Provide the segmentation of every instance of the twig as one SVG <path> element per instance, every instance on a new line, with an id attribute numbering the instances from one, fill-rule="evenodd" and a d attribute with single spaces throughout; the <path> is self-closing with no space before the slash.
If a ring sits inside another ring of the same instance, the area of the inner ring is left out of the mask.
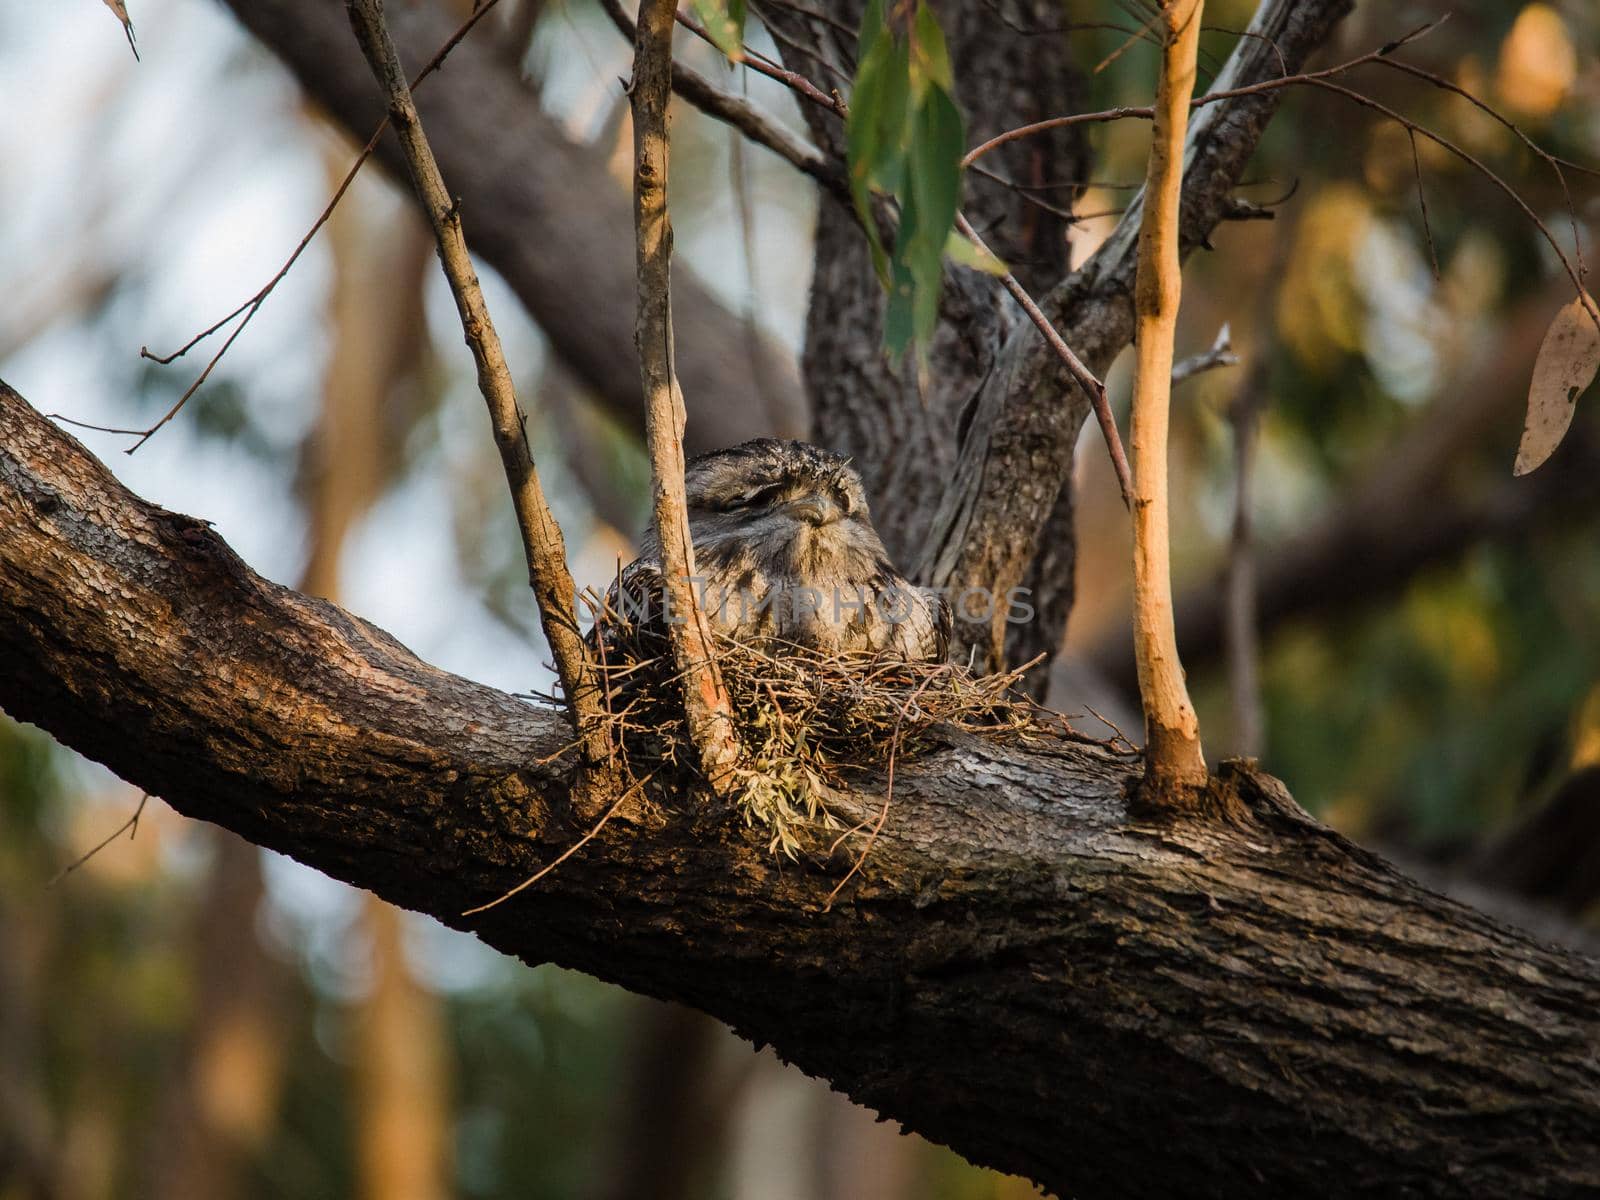
<path id="1" fill-rule="evenodd" d="M 1133 483 L 1128 463 L 1110 406 L 1104 385 L 1075 354 L 1013 274 L 1008 271 L 1002 276 L 1003 284 L 1029 317 L 1073 377 L 1088 395 L 1105 439 L 1117 477 L 1124 503 L 1131 506 L 1133 498 Z M 958 212 L 956 218 L 957 229 L 982 253 L 992 255 L 989 249 L 964 216 Z"/>
<path id="2" fill-rule="evenodd" d="M 721 89 L 693 69 L 674 61 L 672 74 L 673 90 L 702 112 L 735 128 L 751 140 L 773 152 L 810 177 L 848 204 L 850 199 L 848 183 L 841 168 L 812 147 L 796 137 L 747 100 Z M 600 0 L 603 9 L 631 45 L 636 39 L 636 27 L 618 0 Z"/>
<path id="3" fill-rule="evenodd" d="M 885 824 L 892 802 L 896 759 L 899 743 L 898 726 L 892 738 L 888 760 L 884 802 L 865 845 L 848 872 L 835 886 L 825 900 L 822 912 L 830 912 L 834 901 L 850 880 L 860 871 Z"/>
<path id="4" fill-rule="evenodd" d="M 746 47 L 745 65 L 751 69 L 785 85 L 807 100 L 842 117 L 846 115 L 844 103 L 837 95 L 831 95 L 823 91 L 804 76 L 773 63 L 762 56 L 751 54 Z M 676 22 L 709 44 L 716 44 L 701 24 L 688 14 L 674 11 Z"/>
<path id="5" fill-rule="evenodd" d="M 1582 278 L 1587 275 L 1582 252 L 1582 243 L 1574 205 L 1563 167 L 1568 167 L 1591 175 L 1599 173 L 1593 168 L 1570 162 L 1548 152 L 1518 126 L 1491 106 L 1447 78 L 1412 64 L 1386 55 L 1376 61 L 1381 65 L 1422 80 L 1464 99 L 1508 130 L 1522 142 L 1525 147 L 1549 165 L 1561 187 L 1574 242 L 1578 273 Z M 1422 188 L 1419 180 L 1419 197 Z"/>
<path id="6" fill-rule="evenodd" d="M 1582 255 L 1581 237 L 1563 167 L 1587 171 L 1594 170 L 1548 153 L 1517 126 L 1466 90 L 1437 74 L 1393 58 L 1393 53 L 1436 29 L 1446 18 L 1439 18 L 1361 56 L 1322 70 L 1289 75 L 1206 94 L 1191 101 L 1193 109 L 1290 86 L 1313 86 L 1339 94 L 1400 124 L 1411 137 L 1426 238 L 1433 257 L 1432 235 L 1421 187 L 1420 161 L 1415 154 L 1415 137 L 1419 135 L 1433 141 L 1474 168 L 1511 199 L 1551 246 L 1595 324 L 1600 328 L 1600 308 L 1589 296 L 1584 283 L 1587 272 Z M 1564 251 L 1541 218 L 1504 179 L 1464 148 L 1374 99 L 1331 81 L 1361 66 L 1377 64 L 1409 74 L 1466 99 L 1507 128 L 1534 153 L 1552 167 L 1562 188 L 1575 239 L 1576 263 Z M 969 151 L 962 161 L 965 166 L 1009 141 L 1065 126 L 1130 118 L 1152 119 L 1154 110 L 1149 107 L 1123 107 L 1104 111 L 1051 118 L 1005 131 Z"/>
<path id="7" fill-rule="evenodd" d="M 830 892 L 823 905 L 823 912 L 829 912 L 835 899 L 849 881 L 861 869 L 882 831 L 892 803 L 896 762 L 903 725 L 908 714 L 933 681 L 941 677 L 939 671 L 927 675 L 909 697 L 898 706 L 898 713 L 891 737 L 886 772 L 886 782 L 884 802 L 867 842 L 849 871 Z M 1014 679 L 1026 670 L 1026 666 L 1009 674 Z M 833 849 L 837 848 L 840 842 L 835 842 Z"/>
<path id="8" fill-rule="evenodd" d="M 382 0 L 346 0 L 358 41 L 388 101 L 390 120 L 400 140 L 412 179 L 435 235 L 439 253 L 475 363 L 479 389 L 484 398 L 511 495 L 544 633 L 551 649 L 571 719 L 590 765 L 606 760 L 599 699 L 575 614 L 575 588 L 566 564 L 564 540 L 544 494 L 529 446 L 510 371 L 469 255 L 457 203 L 451 198 L 428 142 L 384 18 Z"/>
<path id="9" fill-rule="evenodd" d="M 1307 77 L 1303 82 L 1343 96 L 1357 104 L 1378 112 L 1399 124 L 1410 133 L 1419 134 L 1447 150 L 1473 167 L 1511 199 L 1544 238 L 1558 258 L 1592 320 L 1600 327 L 1600 309 L 1588 294 L 1579 270 L 1558 243 L 1549 228 L 1514 188 L 1478 158 L 1452 141 L 1411 120 L 1393 109 L 1354 90 L 1321 78 Z"/>
<path id="10" fill-rule="evenodd" d="M 970 167 L 980 158 L 1009 142 L 1051 130 L 1087 123 L 1102 123 L 1131 118 L 1151 120 L 1155 110 L 1150 106 L 1121 106 L 1112 109 L 1045 119 L 1005 131 L 969 150 L 960 162 L 963 167 Z"/>
<path id="11" fill-rule="evenodd" d="M 163 365 L 172 363 L 242 314 L 244 318 L 189 387 L 157 422 L 142 431 L 94 425 L 62 417 L 69 424 L 101 431 L 135 436 L 139 439 L 124 452 L 132 454 L 177 415 L 202 385 L 331 216 L 388 127 L 390 118 L 385 116 L 355 160 L 326 206 L 279 270 L 250 298 L 172 353 L 164 356 L 152 353 L 147 347 L 141 347 L 139 356 Z M 499 0 L 481 0 L 472 13 L 440 47 L 411 83 L 413 91 L 441 66 L 447 56 Z"/>
<path id="12" fill-rule="evenodd" d="M 1234 437 L 1234 511 L 1227 553 L 1225 579 L 1226 655 L 1235 729 L 1234 750 L 1238 755 L 1255 758 L 1263 754 L 1266 726 L 1260 687 L 1260 645 L 1252 499 L 1261 414 L 1266 405 L 1275 315 L 1294 241 L 1292 228 L 1279 227 L 1267 273 L 1267 284 L 1258 291 L 1254 353 L 1227 413 Z"/>
<path id="13" fill-rule="evenodd" d="M 1097 720 L 1112 730 L 1113 735 L 1112 742 L 1120 741 L 1127 749 L 1127 753 L 1136 754 L 1140 753 L 1140 748 L 1127 737 L 1117 724 L 1086 703 L 1084 707 L 1087 712 Z"/>
<path id="14" fill-rule="evenodd" d="M 1290 86 L 1307 84 L 1346 73 L 1360 66 L 1385 60 L 1388 55 L 1432 31 L 1442 23 L 1442 18 L 1418 28 L 1378 49 L 1343 63 L 1319 71 L 1290 75 L 1214 92 L 1192 99 L 1191 108 L 1197 108 Z M 1123 106 L 1103 111 L 1049 118 L 1005 131 L 969 151 L 962 163 L 966 166 L 1008 142 L 1054 129 L 1085 123 L 1101 123 L 1131 118 L 1154 119 L 1154 106 Z"/>
<path id="15" fill-rule="evenodd" d="M 490 902 L 465 910 L 461 913 L 462 917 L 476 915 L 493 908 L 510 899 L 538 882 L 580 850 L 597 835 L 630 797 L 654 777 L 653 771 L 619 795 L 594 825 L 575 843 L 555 859 L 524 881 Z"/>
<path id="16" fill-rule="evenodd" d="M 634 130 L 634 212 L 636 233 L 637 295 L 636 339 L 646 411 L 646 432 L 652 467 L 653 506 L 663 585 L 671 610 L 681 618 L 667 626 L 675 666 L 681 675 L 686 721 L 707 783 L 720 796 L 731 788 L 739 751 L 730 701 L 719 672 L 709 627 L 694 592 L 694 550 L 688 527 L 684 481 L 685 461 L 682 440 L 686 411 L 675 371 L 670 295 L 672 232 L 668 207 L 669 138 L 667 129 L 675 0 L 643 0 L 639 13 L 632 80 L 629 88 Z"/>
<path id="17" fill-rule="evenodd" d="M 1147 40 L 1153 27 L 1161 18 L 1161 9 L 1157 6 L 1151 15 L 1142 25 L 1131 32 L 1120 45 L 1094 67 L 1091 74 L 1098 75 L 1111 65 L 1135 44 Z"/>
<path id="18" fill-rule="evenodd" d="M 1181 360 L 1173 366 L 1171 374 L 1171 386 L 1176 387 L 1197 375 L 1213 369 L 1237 365 L 1240 360 L 1232 348 L 1230 326 L 1224 322 L 1211 346 L 1206 351 Z"/>
<path id="19" fill-rule="evenodd" d="M 1441 274 L 1430 222 L 1420 159 L 1415 132 L 1408 129 L 1407 132 L 1413 163 L 1417 197 L 1433 278 L 1437 283 L 1441 278 Z"/>
<path id="20" fill-rule="evenodd" d="M 136 835 L 138 823 L 150 798 L 150 793 L 144 792 L 133 814 L 111 834 L 57 873 L 47 882 L 46 887 L 53 887 L 69 874 L 85 864 L 93 857 L 127 831 L 131 842 Z"/>
<path id="21" fill-rule="evenodd" d="M 777 7 L 784 8 L 805 18 L 830 27 L 853 45 L 857 36 L 858 31 L 847 23 L 817 8 L 790 0 L 761 0 L 762 3 L 770 3 Z"/>

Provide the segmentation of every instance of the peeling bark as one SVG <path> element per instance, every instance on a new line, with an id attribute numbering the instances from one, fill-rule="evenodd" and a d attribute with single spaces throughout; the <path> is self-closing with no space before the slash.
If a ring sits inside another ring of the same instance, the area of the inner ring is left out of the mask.
<path id="1" fill-rule="evenodd" d="M 665 793 L 648 825 L 613 823 L 534 890 L 471 921 L 457 914 L 520 881 L 580 836 L 554 755 L 567 736 L 558 715 L 428 666 L 367 622 L 255 576 L 203 522 L 139 502 L 78 444 L 0 387 L 0 704 L 193 817 L 215 822 L 400 904 L 428 912 L 530 962 L 553 961 L 710 1012 L 859 1100 L 983 1164 L 1027 1175 L 1064 1196 L 1577 1195 L 1600 1189 L 1600 963 L 1543 945 L 1422 888 L 1301 813 L 1278 783 L 1238 763 L 1223 771 L 1236 823 L 1140 823 L 1127 810 L 1138 763 L 1077 743 L 1021 746 L 962 740 L 898 768 L 891 814 L 854 889 L 827 915 L 818 910 L 842 864 L 780 864 L 724 810 Z M 865 773 L 846 801 L 876 813 L 883 782 Z"/>

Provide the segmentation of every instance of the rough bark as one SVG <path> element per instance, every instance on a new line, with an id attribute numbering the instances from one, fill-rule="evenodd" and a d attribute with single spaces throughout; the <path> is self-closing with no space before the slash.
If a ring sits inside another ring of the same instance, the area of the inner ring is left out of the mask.
<path id="1" fill-rule="evenodd" d="M 517 67 L 492 39 L 473 35 L 456 47 L 443 69 L 417 93 L 416 101 L 452 195 L 460 198 L 473 252 L 501 273 L 548 336 L 555 353 L 604 405 L 636 424 L 642 424 L 642 403 L 632 337 L 631 217 L 626 189 L 608 172 L 603 151 L 572 141 L 523 84 Z M 692 414 L 688 448 L 691 453 L 764 434 L 804 434 L 807 410 L 793 363 L 781 349 L 765 342 L 757 358 L 725 349 L 742 319 L 719 304 L 702 284 L 684 272 L 677 283 L 678 369 Z M 365 142 L 384 115 L 383 99 L 361 59 L 342 6 L 319 0 L 227 0 L 241 24 L 282 59 L 308 93 L 358 142 Z M 390 13 L 391 28 L 407 70 L 415 71 L 451 34 L 457 22 L 431 5 L 407 5 Z M 381 142 L 378 156 L 393 175 L 405 179 L 405 165 L 392 135 Z"/>
<path id="2" fill-rule="evenodd" d="M 553 961 L 710 1012 L 863 1102 L 981 1163 L 1028 1175 L 1063 1195 L 1579 1195 L 1600 1187 L 1599 963 L 1540 944 L 1425 890 L 1305 816 L 1275 782 L 1238 764 L 1225 772 L 1237 824 L 1140 824 L 1127 813 L 1137 762 L 1076 742 L 1027 747 L 961 740 L 897 770 L 891 816 L 852 892 L 827 915 L 818 910 L 842 864 L 781 865 L 727 813 L 666 793 L 649 825 L 612 824 L 534 890 L 471 921 L 457 914 L 519 881 L 580 836 L 554 756 L 567 735 L 556 715 L 429 666 L 365 621 L 254 576 L 202 522 L 139 502 L 78 444 L 0 387 L 0 704 L 193 817 L 213 821 L 403 905 L 432 913 L 529 962 Z M 875 812 L 883 782 L 865 773 L 847 800 Z"/>

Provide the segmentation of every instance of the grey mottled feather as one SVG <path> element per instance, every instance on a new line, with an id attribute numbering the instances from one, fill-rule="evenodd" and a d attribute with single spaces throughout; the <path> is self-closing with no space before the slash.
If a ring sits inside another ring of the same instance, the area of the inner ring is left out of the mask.
<path id="1" fill-rule="evenodd" d="M 874 652 L 916 661 L 942 660 L 947 654 L 952 619 L 945 599 L 916 590 L 892 565 L 873 526 L 858 474 L 844 457 L 803 442 L 763 438 L 699 456 L 688 464 L 685 477 L 689 527 L 696 558 L 696 592 L 716 628 L 740 641 L 789 643 L 823 653 Z M 613 607 L 658 622 L 661 600 L 658 542 L 653 525 L 642 540 L 640 557 L 627 567 L 607 598 Z"/>

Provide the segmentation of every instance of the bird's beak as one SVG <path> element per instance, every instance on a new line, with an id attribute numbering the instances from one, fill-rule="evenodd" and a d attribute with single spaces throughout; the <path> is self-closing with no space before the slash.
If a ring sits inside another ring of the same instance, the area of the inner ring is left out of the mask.
<path id="1" fill-rule="evenodd" d="M 790 512 L 797 518 L 817 527 L 825 526 L 841 519 L 843 512 L 840 506 L 830 498 L 823 496 L 807 496 L 792 501 L 788 506 Z"/>

